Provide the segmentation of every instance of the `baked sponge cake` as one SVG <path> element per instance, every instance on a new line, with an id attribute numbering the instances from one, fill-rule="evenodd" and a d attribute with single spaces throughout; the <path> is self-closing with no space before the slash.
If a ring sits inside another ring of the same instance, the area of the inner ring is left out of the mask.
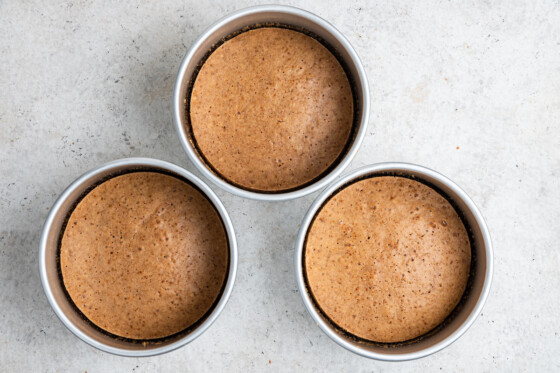
<path id="1" fill-rule="evenodd" d="M 423 335 L 442 323 L 460 301 L 468 281 L 471 257 L 471 247 L 466 229 L 457 213 L 448 201 L 432 188 L 409 178 L 390 176 L 380 176 L 357 181 L 336 193 L 318 212 L 309 230 L 304 251 L 304 262 L 307 285 L 317 305 L 332 322 L 349 333 L 365 340 L 388 343 L 407 341 Z"/>
<path id="2" fill-rule="evenodd" d="M 182 331 L 193 325 L 209 311 L 219 296 L 228 270 L 228 248 L 227 237 L 221 219 L 211 203 L 193 186 L 175 177 L 155 172 L 134 172 L 111 178 L 96 187 L 81 200 L 71 214 L 61 240 L 60 261 L 63 283 L 70 297 L 78 309 L 96 326 L 117 336 L 131 339 L 146 340 L 166 337 Z"/>
<path id="3" fill-rule="evenodd" d="M 353 123 L 353 96 L 349 80 L 341 65 L 332 53 L 318 41 L 300 32 L 278 27 L 265 27 L 244 32 L 228 40 L 212 52 L 201 68 L 194 82 L 190 96 L 188 113 L 193 143 L 202 159 L 222 178 L 244 189 L 271 192 L 279 192 L 300 187 L 323 175 L 336 163 L 349 142 Z"/>

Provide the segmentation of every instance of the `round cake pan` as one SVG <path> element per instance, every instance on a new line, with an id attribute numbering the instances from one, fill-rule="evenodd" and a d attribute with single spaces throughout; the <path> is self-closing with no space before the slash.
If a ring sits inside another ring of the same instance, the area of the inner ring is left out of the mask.
<path id="1" fill-rule="evenodd" d="M 221 188 L 231 193 L 242 197 L 267 201 L 280 201 L 298 198 L 316 191 L 334 181 L 348 165 L 356 153 L 366 133 L 369 115 L 369 90 L 365 71 L 359 58 L 347 39 L 333 26 L 323 19 L 311 13 L 294 7 L 275 5 L 265 5 L 242 9 L 223 18 L 208 28 L 194 43 L 188 51 L 182 62 L 177 75 L 173 96 L 173 114 L 174 124 L 181 143 L 189 159 L 203 175 Z M 230 35 L 250 27 L 257 27 L 261 25 L 282 25 L 306 31 L 314 35 L 330 47 L 345 69 L 353 88 L 356 108 L 353 134 L 346 152 L 338 163 L 325 175 L 314 183 L 292 191 L 275 193 L 250 191 L 233 185 L 213 172 L 201 157 L 191 138 L 187 121 L 187 95 L 191 88 L 198 70 L 208 56 L 209 52 Z"/>
<path id="2" fill-rule="evenodd" d="M 388 361 L 405 361 L 428 356 L 450 345 L 467 331 L 481 311 L 489 293 L 493 271 L 493 257 L 491 241 L 487 227 L 481 214 L 473 202 L 463 190 L 446 177 L 432 170 L 416 165 L 404 163 L 381 163 L 361 168 L 341 178 L 324 190 L 313 203 L 303 221 L 297 239 L 295 249 L 295 273 L 299 290 L 306 308 L 316 323 L 330 338 L 343 347 L 357 354 L 374 359 Z M 408 342 L 387 344 L 359 340 L 331 323 L 322 313 L 309 292 L 304 271 L 304 250 L 308 231 L 318 211 L 331 196 L 345 186 L 354 181 L 372 176 L 382 175 L 406 176 L 424 183 L 434 188 L 451 202 L 462 217 L 470 236 L 472 248 L 472 261 L 468 284 L 462 299 L 448 318 L 439 326 L 425 335 Z"/>
<path id="3" fill-rule="evenodd" d="M 39 272 L 46 297 L 57 316 L 68 329 L 83 341 L 103 351 L 119 355 L 135 357 L 150 356 L 168 352 L 185 345 L 197 338 L 216 320 L 224 308 L 231 293 L 236 275 L 238 257 L 236 240 L 233 226 L 225 208 L 214 192 L 201 180 L 184 169 L 171 163 L 149 158 L 128 158 L 110 162 L 83 174 L 66 189 L 54 204 L 48 216 L 42 232 L 39 251 Z M 183 332 L 157 341 L 136 341 L 110 336 L 95 326 L 79 313 L 65 292 L 58 268 L 59 242 L 66 221 L 75 206 L 87 192 L 100 183 L 112 177 L 134 171 L 145 171 L 160 172 L 175 176 L 188 182 L 204 194 L 213 205 L 221 218 L 227 234 L 229 250 L 229 261 L 228 272 L 222 293 L 210 312 L 194 326 Z"/>

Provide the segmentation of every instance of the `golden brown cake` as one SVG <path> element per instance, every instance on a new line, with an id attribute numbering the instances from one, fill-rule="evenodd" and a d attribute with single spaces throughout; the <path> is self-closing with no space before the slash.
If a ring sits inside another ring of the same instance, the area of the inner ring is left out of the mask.
<path id="1" fill-rule="evenodd" d="M 205 160 L 223 178 L 246 189 L 266 191 L 280 191 L 298 187 L 322 175 L 340 156 L 349 140 L 353 122 L 353 98 L 350 83 L 338 60 L 318 41 L 300 32 L 281 28 L 267 27 L 244 32 L 227 41 L 215 50 L 203 65 L 194 83 L 190 100 L 190 123 L 196 147 Z"/>
<path id="2" fill-rule="evenodd" d="M 467 232 L 458 214 L 446 199 L 433 189 L 417 181 L 401 177 L 384 176 L 370 178 L 353 183 L 335 194 L 320 210 L 310 228 L 304 253 L 306 276 L 308 287 L 322 311 L 339 327 L 354 335 L 367 340 L 379 342 L 401 342 L 419 337 L 443 322 L 459 302 L 465 290 L 469 274 L 471 249 Z"/>
<path id="3" fill-rule="evenodd" d="M 199 320 L 211 307 L 218 297 L 225 280 L 228 264 L 228 247 L 226 234 L 219 215 L 209 201 L 194 187 L 174 177 L 154 172 L 136 172 L 115 177 L 104 182 L 87 194 L 72 212 L 63 235 L 60 250 L 60 262 L 64 286 L 78 309 L 93 323 L 106 331 L 121 337 L 144 340 L 166 337 L 184 330 Z"/>

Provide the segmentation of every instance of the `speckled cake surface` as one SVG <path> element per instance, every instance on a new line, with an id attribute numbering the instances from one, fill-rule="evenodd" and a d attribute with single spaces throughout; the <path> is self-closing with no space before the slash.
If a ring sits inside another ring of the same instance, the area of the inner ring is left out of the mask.
<path id="1" fill-rule="evenodd" d="M 193 86 L 190 102 L 190 118 L 193 135 L 199 151 L 210 165 L 224 178 L 245 188 L 268 191 L 279 191 L 298 187 L 320 176 L 334 163 L 344 150 L 349 138 L 353 122 L 353 97 L 349 81 L 338 60 L 318 41 L 300 32 L 286 29 L 269 27 L 244 32 L 227 41 L 211 54 L 202 67 Z"/>
<path id="2" fill-rule="evenodd" d="M 377 342 L 401 342 L 421 336 L 441 323 L 459 302 L 465 290 L 469 274 L 471 250 L 467 232 L 460 218 L 449 202 L 433 189 L 419 182 L 407 178 L 384 176 L 358 181 L 340 191 L 322 207 L 310 229 L 305 250 L 305 266 L 308 285 L 316 301 L 325 314 L 341 328 L 358 337 Z"/>
<path id="3" fill-rule="evenodd" d="M 166 337 L 181 331 L 194 324 L 207 312 L 218 297 L 225 279 L 228 258 L 226 234 L 217 212 L 207 199 L 194 187 L 174 177 L 154 172 L 137 172 L 115 177 L 101 184 L 86 195 L 71 214 L 61 242 L 60 259 L 64 285 L 75 305 L 95 325 L 118 336 L 134 339 L 150 339 Z"/>

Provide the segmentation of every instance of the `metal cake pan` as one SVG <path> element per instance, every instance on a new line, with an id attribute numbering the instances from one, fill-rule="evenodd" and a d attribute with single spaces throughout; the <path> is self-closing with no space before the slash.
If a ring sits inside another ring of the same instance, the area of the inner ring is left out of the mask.
<path id="1" fill-rule="evenodd" d="M 275 5 L 262 5 L 239 10 L 221 19 L 204 31 L 189 49 L 180 66 L 176 79 L 172 102 L 174 125 L 180 141 L 189 159 L 204 176 L 219 187 L 237 196 L 264 201 L 282 201 L 302 197 L 323 188 L 336 179 L 348 165 L 356 153 L 366 133 L 369 115 L 370 100 L 368 83 L 365 71 L 357 54 L 346 38 L 332 25 L 323 19 L 311 13 L 295 7 Z M 245 28 L 261 24 L 273 24 L 290 26 L 304 30 L 316 36 L 333 51 L 345 69 L 353 88 L 356 106 L 353 136 L 342 159 L 326 174 L 311 184 L 288 192 L 261 192 L 248 190 L 234 185 L 213 172 L 200 156 L 190 137 L 186 115 L 187 111 L 186 100 L 194 75 L 211 50 L 225 38 Z"/>
<path id="2" fill-rule="evenodd" d="M 301 225 L 295 247 L 295 272 L 297 284 L 305 306 L 314 321 L 330 338 L 343 347 L 362 356 L 383 361 L 403 361 L 421 358 L 434 353 L 450 345 L 466 332 L 480 313 L 488 296 L 493 274 L 493 254 L 489 231 L 480 212 L 468 195 L 456 184 L 444 176 L 428 168 L 408 163 L 381 163 L 363 167 L 348 174 L 334 182 L 318 196 L 308 211 Z M 334 193 L 355 180 L 380 175 L 406 176 L 434 187 L 451 202 L 462 217 L 470 233 L 472 262 L 469 284 L 459 304 L 448 318 L 431 332 L 408 343 L 396 344 L 368 343 L 357 339 L 333 325 L 323 314 L 314 301 L 307 287 L 303 266 L 306 236 L 315 216 L 323 205 Z"/>
<path id="3" fill-rule="evenodd" d="M 83 341 L 103 351 L 124 356 L 139 357 L 157 355 L 172 351 L 189 343 L 206 331 L 222 312 L 231 293 L 236 275 L 238 258 L 235 232 L 227 211 L 214 192 L 200 179 L 179 166 L 161 160 L 146 158 L 127 158 L 107 163 L 85 173 L 67 187 L 52 207 L 45 223 L 40 241 L 39 254 L 39 269 L 41 281 L 47 298 L 56 315 L 71 332 Z M 66 220 L 74 207 L 89 190 L 108 178 L 132 171 L 149 171 L 166 173 L 187 181 L 201 191 L 213 205 L 221 218 L 228 238 L 229 254 L 229 267 L 227 277 L 221 295 L 211 310 L 202 320 L 186 331 L 154 342 L 146 341 L 136 341 L 113 337 L 96 327 L 79 312 L 65 293 L 64 286 L 59 274 L 58 263 L 59 241 Z"/>

